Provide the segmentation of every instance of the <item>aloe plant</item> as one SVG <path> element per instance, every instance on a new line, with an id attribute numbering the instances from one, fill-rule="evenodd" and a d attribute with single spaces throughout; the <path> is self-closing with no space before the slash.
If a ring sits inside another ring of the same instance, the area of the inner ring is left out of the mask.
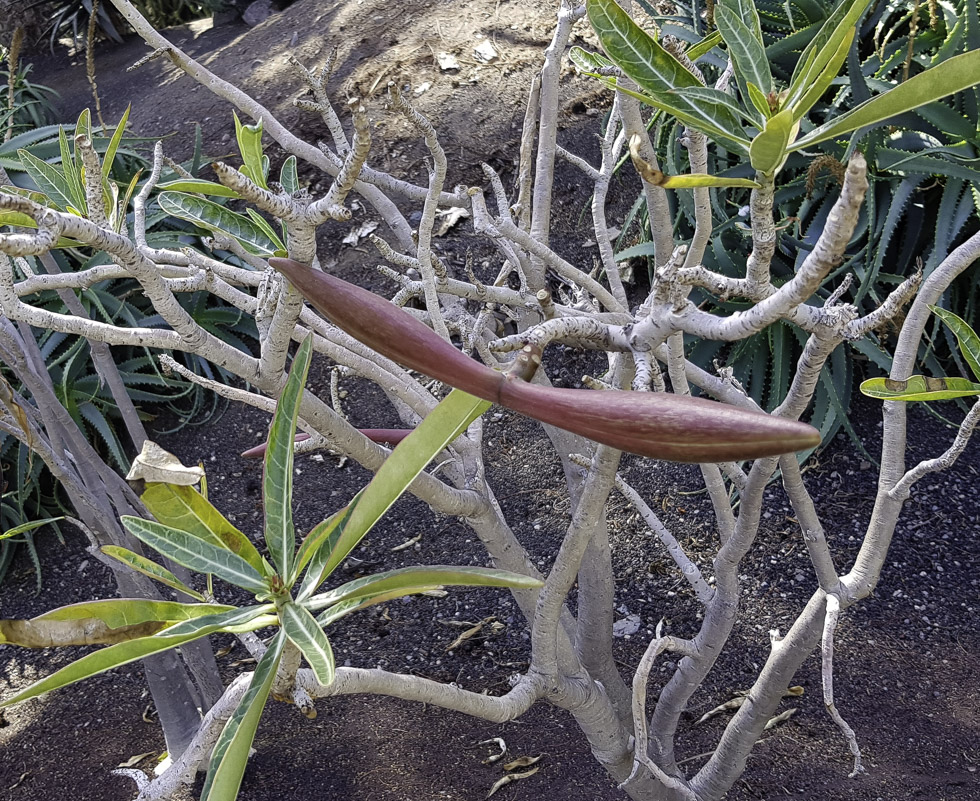
<path id="1" fill-rule="evenodd" d="M 432 459 L 491 405 L 458 390 L 451 393 L 393 453 L 372 481 L 343 509 L 318 524 L 297 544 L 291 509 L 294 440 L 300 403 L 312 353 L 312 338 L 306 338 L 297 351 L 270 428 L 263 483 L 266 556 L 198 491 L 183 483 L 148 482 L 141 499 L 156 519 L 123 517 L 127 530 L 159 554 L 193 571 L 221 579 L 254 595 L 256 603 L 242 608 L 220 603 L 187 585 L 165 567 L 130 550 L 108 545 L 105 554 L 191 599 L 187 602 L 117 599 L 82 603 L 56 609 L 30 620 L 0 620 L 0 642 L 28 647 L 77 644 L 107 645 L 1 701 L 0 708 L 27 700 L 149 655 L 176 648 L 213 633 L 242 633 L 272 626 L 279 629 L 260 658 L 247 689 L 214 746 L 202 800 L 235 799 L 258 723 L 286 651 L 299 651 L 322 686 L 334 681 L 335 658 L 324 628 L 354 612 L 391 599 L 453 586 L 538 587 L 539 580 L 509 572 L 475 567 L 432 566 L 397 569 L 349 581 L 324 591 L 321 587 Z"/>

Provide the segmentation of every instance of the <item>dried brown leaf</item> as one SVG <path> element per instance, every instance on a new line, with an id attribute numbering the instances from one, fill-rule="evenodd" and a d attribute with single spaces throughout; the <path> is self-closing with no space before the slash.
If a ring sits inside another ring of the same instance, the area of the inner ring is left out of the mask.
<path id="1" fill-rule="evenodd" d="M 526 756 L 518 757 L 518 758 L 503 765 L 504 770 L 508 771 L 512 771 L 522 767 L 528 767 L 535 764 L 542 759 L 543 754 L 534 757 Z"/>
<path id="2" fill-rule="evenodd" d="M 770 719 L 767 723 L 764 730 L 768 730 L 782 723 L 787 721 L 792 717 L 793 717 L 798 710 L 797 708 L 791 708 Z"/>
<path id="3" fill-rule="evenodd" d="M 535 767 L 530 770 L 522 773 L 512 773 L 505 776 L 495 782 L 486 798 L 489 798 L 501 788 L 514 781 L 528 778 L 538 772 L 539 767 Z"/>
<path id="4" fill-rule="evenodd" d="M 148 757 L 152 756 L 154 752 L 146 752 L 131 757 L 125 761 L 117 765 L 117 768 L 129 768 L 133 767 Z"/>

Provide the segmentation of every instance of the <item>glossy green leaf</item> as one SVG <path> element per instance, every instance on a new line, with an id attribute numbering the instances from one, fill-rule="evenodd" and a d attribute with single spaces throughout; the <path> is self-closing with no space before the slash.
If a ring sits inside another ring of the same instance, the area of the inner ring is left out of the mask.
<path id="1" fill-rule="evenodd" d="M 239 198 L 238 192 L 222 184 L 202 179 L 181 178 L 159 184 L 158 188 L 163 191 L 174 191 L 195 194 L 232 198 Z"/>
<path id="2" fill-rule="evenodd" d="M 124 135 L 131 108 L 128 104 L 125 110 L 111 137 L 104 154 L 102 163 L 103 167 L 103 176 L 104 184 L 108 184 L 109 177 L 112 171 L 113 165 L 119 146 Z"/>
<path id="3" fill-rule="evenodd" d="M 80 214 L 84 215 L 87 208 L 86 197 L 81 177 L 82 166 L 80 160 L 75 159 L 73 148 L 69 144 L 67 136 L 63 128 L 59 128 L 59 145 L 61 157 L 61 173 L 65 179 L 70 191 L 70 195 L 73 200 L 71 207 L 77 210 Z M 78 121 L 82 122 L 81 114 Z"/>
<path id="4" fill-rule="evenodd" d="M 255 255 L 268 256 L 282 249 L 282 242 L 270 239 L 262 229 L 246 216 L 231 211 L 214 202 L 192 195 L 179 192 L 168 191 L 158 194 L 157 200 L 162 210 L 169 214 L 193 223 L 211 231 L 224 234 L 239 241 L 246 250 Z"/>
<path id="5" fill-rule="evenodd" d="M 761 129 L 765 119 L 768 115 L 757 114 L 754 106 L 747 108 L 738 103 L 734 97 L 725 92 L 710 87 L 690 87 L 685 89 L 669 92 L 670 97 L 683 93 L 688 99 L 701 100 L 714 103 L 718 103 L 725 106 L 735 115 L 743 119 L 752 125 Z"/>
<path id="6" fill-rule="evenodd" d="M 491 403 L 455 389 L 429 413 L 418 427 L 397 446 L 362 493 L 348 521 L 329 555 L 322 572 L 324 578 L 330 575 L 408 487 L 430 461 L 490 407 Z"/>
<path id="7" fill-rule="evenodd" d="M 177 623 L 160 632 L 156 636 L 183 636 L 192 634 L 202 629 L 217 630 L 233 629 L 251 624 L 263 617 L 263 624 L 268 625 L 270 621 L 275 621 L 275 604 L 268 603 L 243 608 L 227 607 L 223 611 L 210 615 L 192 619 Z"/>
<path id="8" fill-rule="evenodd" d="M 235 801 L 260 719 L 272 687 L 283 651 L 285 636 L 280 632 L 272 641 L 256 666 L 249 687 L 219 736 L 212 753 L 208 773 L 202 792 L 201 801 Z"/>
<path id="9" fill-rule="evenodd" d="M 177 578 L 173 573 L 162 566 L 143 556 L 123 547 L 122 546 L 102 546 L 100 550 L 107 555 L 126 565 L 132 569 L 184 594 L 194 598 L 200 601 L 204 601 L 204 596 L 190 588 Z"/>
<path id="10" fill-rule="evenodd" d="M 283 163 L 280 173 L 280 182 L 286 193 L 291 194 L 298 192 L 300 188 L 297 167 L 297 157 L 291 154 Z"/>
<path id="11" fill-rule="evenodd" d="M 871 0 L 842 0 L 808 43 L 801 53 L 790 82 L 787 106 L 794 106 L 807 91 L 817 78 L 825 73 L 829 64 L 839 55 L 839 43 L 854 30 Z"/>
<path id="12" fill-rule="evenodd" d="M 826 65 L 823 72 L 813 78 L 808 85 L 801 87 L 802 90 L 798 99 L 788 98 L 786 107 L 791 109 L 796 120 L 802 119 L 823 96 L 837 77 L 851 47 L 856 33 L 856 28 L 850 28 L 839 43 L 837 51 Z"/>
<path id="13" fill-rule="evenodd" d="M 280 611 L 280 620 L 283 631 L 287 637 L 301 652 L 321 684 L 327 686 L 333 682 L 335 671 L 335 661 L 331 646 L 327 637 L 320 625 L 307 609 L 294 603 L 286 603 Z"/>
<path id="14" fill-rule="evenodd" d="M 293 449 L 299 409 L 312 356 L 312 334 L 300 344 L 292 363 L 288 378 L 278 401 L 268 438 L 264 462 L 263 491 L 265 518 L 265 540 L 274 565 L 281 576 L 287 577 L 292 574 L 291 565 L 295 548 L 295 533 L 291 510 L 294 453 Z"/>
<path id="15" fill-rule="evenodd" d="M 9 529 L 0 534 L 0 540 L 20 535 L 37 529 L 45 525 L 63 520 L 65 517 L 51 517 L 27 522 Z"/>
<path id="16" fill-rule="evenodd" d="M 746 83 L 751 82 L 767 94 L 772 90 L 772 78 L 764 46 L 758 14 L 753 3 L 739 0 L 726 0 L 715 6 L 715 22 L 728 48 L 739 84 L 747 95 Z"/>
<path id="17" fill-rule="evenodd" d="M 283 241 L 266 219 L 261 216 L 255 209 L 249 207 L 245 209 L 247 214 L 252 221 L 269 239 L 277 244 L 277 252 L 285 251 L 286 247 Z"/>
<path id="18" fill-rule="evenodd" d="M 680 94 L 667 93 L 655 96 L 635 90 L 618 83 L 615 78 L 599 74 L 598 70 L 612 63 L 607 59 L 574 46 L 570 52 L 570 59 L 579 71 L 596 79 L 612 90 L 621 92 L 635 98 L 676 118 L 682 122 L 698 129 L 733 152 L 747 154 L 749 141 L 740 136 L 733 136 L 724 130 L 714 126 L 705 117 L 693 115 L 675 103 Z"/>
<path id="19" fill-rule="evenodd" d="M 980 83 L 980 49 L 954 57 L 913 77 L 889 90 L 862 103 L 847 113 L 834 118 L 810 132 L 795 142 L 790 149 L 795 151 L 826 140 L 835 138 L 867 126 L 877 124 L 897 115 L 958 92 Z"/>
<path id="20" fill-rule="evenodd" d="M 753 107 L 760 113 L 762 121 L 767 119 L 774 114 L 769 104 L 767 95 L 760 90 L 754 83 L 748 82 L 746 86 L 746 92 Z"/>
<path id="21" fill-rule="evenodd" d="M 235 608 L 227 605 L 203 603 L 187 603 L 142 599 L 113 598 L 104 600 L 83 602 L 56 608 L 33 619 L 39 621 L 61 621 L 91 619 L 98 619 L 111 628 L 137 625 L 147 622 L 180 622 L 226 612 Z"/>
<path id="22" fill-rule="evenodd" d="M 158 482 L 149 482 L 140 499 L 158 522 L 171 527 L 179 529 L 216 546 L 230 550 L 245 560 L 260 574 L 271 574 L 269 567 L 250 540 L 228 520 L 199 492 L 192 487 Z"/>
<path id="23" fill-rule="evenodd" d="M 28 151 L 21 149 L 18 153 L 22 166 L 32 180 L 55 208 L 64 211 L 75 204 L 70 186 L 62 173 L 46 162 L 38 158 Z"/>
<path id="24" fill-rule="evenodd" d="M 980 395 L 980 383 L 975 383 L 963 378 L 933 378 L 922 376 L 914 376 L 906 380 L 894 380 L 887 378 L 874 378 L 863 381 L 859 388 L 863 394 L 882 400 L 905 401 L 934 401 Z"/>
<path id="25" fill-rule="evenodd" d="M 252 182 L 264 189 L 268 189 L 263 164 L 262 138 L 263 128 L 261 119 L 256 125 L 243 125 L 237 115 L 233 112 L 236 130 L 236 136 L 243 163 L 241 170 Z"/>
<path id="26" fill-rule="evenodd" d="M 666 93 L 689 87 L 704 86 L 684 65 L 634 22 L 615 0 L 588 0 L 586 7 L 589 19 L 606 53 L 613 62 L 646 93 L 659 102 L 665 102 Z M 741 138 L 741 127 L 736 117 L 724 105 L 686 98 L 682 92 L 676 92 L 668 102 L 680 112 L 676 116 L 684 122 L 707 134 L 719 130 L 727 138 L 736 141 Z"/>
<path id="27" fill-rule="evenodd" d="M 306 536 L 297 552 L 291 576 L 288 583 L 291 587 L 308 563 L 310 568 L 301 585 L 296 597 L 301 600 L 309 595 L 322 583 L 326 576 L 320 576 L 333 546 L 339 538 L 354 506 L 358 500 L 359 494 L 347 506 L 320 523 Z"/>
<path id="28" fill-rule="evenodd" d="M 956 336 L 960 350 L 976 379 L 980 382 L 980 338 L 972 328 L 959 316 L 947 310 L 934 306 L 929 307 Z"/>
<path id="29" fill-rule="evenodd" d="M 416 593 L 421 588 L 432 589 L 445 586 L 486 586 L 532 589 L 542 586 L 541 580 L 506 571 L 477 567 L 443 566 L 423 566 L 402 568 L 352 580 L 325 593 L 313 596 L 306 603 L 311 610 L 319 610 L 335 604 L 368 596 L 409 588 Z"/>
<path id="30" fill-rule="evenodd" d="M 128 531 L 139 539 L 165 556 L 190 569 L 202 573 L 212 573 L 226 581 L 256 594 L 264 594 L 269 590 L 261 574 L 245 560 L 223 546 L 218 546 L 200 539 L 184 531 L 153 521 L 131 516 L 123 516 L 121 520 Z"/>
<path id="31" fill-rule="evenodd" d="M 773 175 L 785 161 L 787 150 L 795 125 L 792 110 L 787 108 L 767 120 L 765 128 L 752 141 L 750 149 L 750 157 L 753 168 L 767 175 Z"/>
<path id="32" fill-rule="evenodd" d="M 722 43 L 722 38 L 720 32 L 716 30 L 706 36 L 699 42 L 691 46 L 685 53 L 692 62 L 696 62 L 700 58 Z"/>
<path id="33" fill-rule="evenodd" d="M 123 642 L 94 651 L 0 702 L 0 707 L 9 706 L 66 686 L 114 668 L 184 644 L 217 631 L 219 627 L 210 627 L 185 636 L 164 636 L 159 634 Z"/>

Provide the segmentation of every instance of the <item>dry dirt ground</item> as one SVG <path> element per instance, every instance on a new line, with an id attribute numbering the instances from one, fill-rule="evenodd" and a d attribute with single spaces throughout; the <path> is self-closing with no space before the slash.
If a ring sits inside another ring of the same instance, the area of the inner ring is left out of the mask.
<path id="1" fill-rule="evenodd" d="M 919 489 L 903 515 L 889 564 L 874 597 L 845 615 L 838 632 L 836 698 L 864 748 L 869 773 L 852 781 L 846 747 L 822 707 L 818 659 L 812 656 L 795 680 L 805 693 L 784 703 L 796 715 L 764 736 L 729 798 L 830 801 L 966 801 L 980 797 L 980 693 L 977 689 L 980 508 L 976 494 L 980 452 L 974 447 L 951 472 Z M 296 131 L 314 139 L 323 135 L 316 122 L 290 106 L 302 88 L 285 64 L 286 55 L 317 64 L 337 45 L 336 94 L 366 96 L 376 124 L 374 165 L 418 180 L 425 168 L 423 148 L 381 108 L 381 91 L 389 78 L 429 87 L 412 98 L 436 124 L 450 159 L 450 182 L 480 182 L 479 161 L 491 161 L 511 182 L 526 90 L 550 35 L 553 4 L 514 0 L 421 0 L 410 4 L 365 0 L 330 3 L 302 0 L 253 29 L 237 24 L 174 30 L 174 39 L 223 77 L 251 91 Z M 543 755 L 538 774 L 499 790 L 499 799 L 564 798 L 574 801 L 625 799 L 597 765 L 569 715 L 541 703 L 516 722 L 500 725 L 386 698 L 351 697 L 320 702 L 314 722 L 274 703 L 264 717 L 240 797 L 245 801 L 287 798 L 333 801 L 458 801 L 484 798 L 503 770 L 484 761 L 495 748 L 482 741 L 501 736 L 512 755 Z M 9 710 L 0 732 L 0 798 L 21 801 L 130 799 L 134 784 L 108 772 L 134 755 L 149 754 L 139 765 L 149 770 L 164 746 L 136 665 Z M 496 694 L 528 660 L 527 630 L 515 607 L 501 592 L 461 591 L 442 599 L 418 598 L 367 613 L 331 634 L 340 663 L 404 670 Z M 785 628 L 814 588 L 804 550 L 781 489 L 772 487 L 771 514 L 744 569 L 744 616 L 714 673 L 684 718 L 680 747 L 695 770 L 720 733 L 724 718 L 697 725 L 702 714 L 749 685 L 767 651 L 770 628 Z M 122 71 L 147 51 L 132 40 L 122 47 L 100 47 L 96 61 L 104 116 L 113 121 L 131 102 L 133 125 L 144 135 L 168 135 L 168 152 L 186 157 L 194 122 L 201 122 L 209 155 L 231 152 L 230 108 L 158 60 L 131 74 Z M 504 412 L 489 424 L 491 478 L 506 513 L 534 557 L 548 564 L 570 515 L 556 460 L 536 427 Z M 680 634 L 691 631 L 692 607 L 666 561 L 621 500 L 610 505 L 620 614 L 639 614 L 644 624 L 637 636 L 616 640 L 616 657 L 629 677 L 658 619 Z M 263 438 L 268 419 L 253 410 L 232 407 L 219 421 L 160 439 L 188 463 L 204 460 L 214 501 L 250 534 L 258 532 L 260 466 L 237 455 Z M 33 569 L 25 557 L 16 562 L 0 590 L 3 617 L 26 617 L 62 604 L 114 594 L 110 575 L 77 541 L 40 537 L 44 589 L 36 593 Z M 434 518 L 419 502 L 405 498 L 356 555 L 372 570 L 424 563 L 486 564 L 477 540 L 454 521 Z M 849 565 L 873 499 L 875 472 L 847 439 L 838 437 L 817 456 L 806 477 L 827 514 L 828 536 L 842 566 Z M 707 502 L 697 493 L 695 472 L 626 460 L 627 478 L 655 503 L 694 557 L 707 561 L 713 545 Z M 366 478 L 357 466 L 309 455 L 298 462 L 296 525 L 308 527 L 348 499 Z M 606 98 L 584 81 L 564 76 L 560 140 L 580 154 L 595 158 L 594 128 Z M 587 238 L 587 189 L 575 171 L 560 168 L 555 243 L 570 257 L 579 257 Z M 61 90 L 66 121 L 90 102 L 83 65 L 63 54 L 41 58 L 35 77 Z M 70 654 L 0 648 L 1 694 L 66 663 Z M 347 276 L 390 292 L 370 269 L 377 259 L 362 248 L 339 248 L 340 228 L 328 232 L 319 254 Z M 951 435 L 935 418 L 914 409 L 910 460 L 935 454 Z M 354 422 L 374 426 L 397 423 L 370 389 L 351 383 L 347 406 Z M 859 398 L 853 409 L 855 427 L 871 454 L 881 438 L 877 403 Z M 220 658 L 227 679 L 249 666 L 240 645 Z M 588 368 L 571 353 L 552 378 L 568 383 Z M 447 651 L 465 625 L 487 621 L 478 635 Z M 479 63 L 473 49 L 488 39 L 499 56 L 489 64 Z M 636 189 L 625 175 L 616 188 L 626 208 Z M 439 53 L 455 55 L 459 70 L 440 70 Z M 672 665 L 667 662 L 653 681 L 652 696 Z M 412 549 L 391 550 L 420 533 L 422 537 Z"/>

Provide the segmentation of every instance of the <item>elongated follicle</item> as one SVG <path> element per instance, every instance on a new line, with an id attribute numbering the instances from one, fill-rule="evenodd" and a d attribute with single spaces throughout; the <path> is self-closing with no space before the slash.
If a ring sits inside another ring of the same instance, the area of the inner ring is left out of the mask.
<path id="1" fill-rule="evenodd" d="M 601 443 L 642 456 L 681 462 L 714 462 L 752 459 L 812 448 L 820 444 L 820 433 L 810 425 L 699 398 L 662 393 L 550 388 L 528 383 L 541 356 L 531 350 L 521 354 L 521 369 L 504 375 L 466 356 L 407 312 L 366 290 L 292 260 L 272 257 L 268 263 L 290 280 L 316 309 L 347 333 L 393 361 L 476 396 Z"/>

